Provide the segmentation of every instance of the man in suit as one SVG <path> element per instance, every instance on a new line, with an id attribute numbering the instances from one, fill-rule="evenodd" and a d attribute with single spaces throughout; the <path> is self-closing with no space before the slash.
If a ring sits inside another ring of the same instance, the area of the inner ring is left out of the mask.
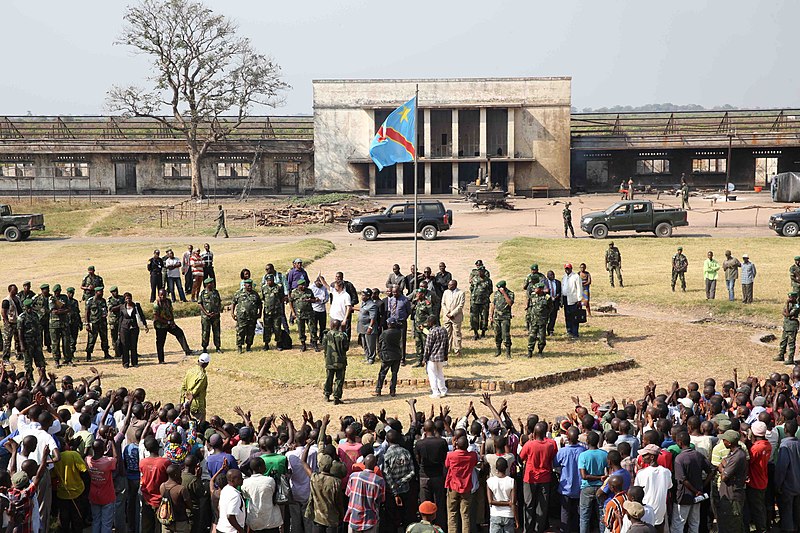
<path id="1" fill-rule="evenodd" d="M 465 302 L 465 297 L 464 292 L 457 288 L 457 281 L 452 279 L 448 282 L 447 289 L 442 293 L 441 304 L 441 325 L 447 332 L 449 340 L 449 348 L 457 356 L 461 356 L 461 347 L 462 337 L 461 330 L 463 319 L 463 309 Z"/>
<path id="2" fill-rule="evenodd" d="M 554 272 L 551 270 L 547 272 L 546 279 L 544 282 L 547 292 L 548 291 L 553 302 L 550 312 L 550 316 L 547 326 L 547 335 L 553 335 L 555 323 L 557 319 L 559 308 L 561 307 L 562 299 L 561 282 L 556 279 Z"/>

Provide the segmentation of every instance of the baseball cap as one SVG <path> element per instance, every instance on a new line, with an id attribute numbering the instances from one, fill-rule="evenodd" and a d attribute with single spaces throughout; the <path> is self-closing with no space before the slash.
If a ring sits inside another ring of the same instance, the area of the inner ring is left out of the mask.
<path id="1" fill-rule="evenodd" d="M 751 430 L 753 435 L 762 437 L 766 436 L 767 426 L 764 422 L 760 421 L 755 421 L 751 426 Z"/>
<path id="2" fill-rule="evenodd" d="M 435 515 L 437 512 L 437 505 L 433 502 L 425 501 L 420 504 L 419 509 L 420 514 L 427 515 Z"/>
<path id="3" fill-rule="evenodd" d="M 739 442 L 740 436 L 739 432 L 731 429 L 727 429 L 721 436 L 722 440 L 724 440 L 734 444 Z"/>
<path id="4" fill-rule="evenodd" d="M 210 363 L 210 356 L 209 354 L 204 352 L 198 357 L 198 362 L 202 364 L 206 364 Z"/>
<path id="5" fill-rule="evenodd" d="M 645 509 L 641 503 L 630 500 L 623 503 L 623 508 L 630 517 L 637 519 L 641 519 L 644 515 Z"/>
<path id="6" fill-rule="evenodd" d="M 745 258 L 749 258 L 749 255 L 747 254 L 743 254 L 742 257 Z"/>
<path id="7" fill-rule="evenodd" d="M 658 456 L 661 452 L 661 448 L 654 444 L 649 444 L 640 450 L 640 455 L 654 455 Z"/>
<path id="8" fill-rule="evenodd" d="M 689 398 L 682 398 L 678 400 L 681 405 L 687 409 L 693 409 L 694 405 L 694 402 Z"/>
<path id="9" fill-rule="evenodd" d="M 23 471 L 18 471 L 12 476 L 11 480 L 12 484 L 16 489 L 20 490 L 24 489 L 29 486 L 29 478 L 27 474 Z"/>
<path id="10" fill-rule="evenodd" d="M 571 263 L 566 263 L 564 266 L 565 270 L 567 268 L 571 269 L 573 268 Z"/>
<path id="11" fill-rule="evenodd" d="M 753 401 L 753 405 L 756 406 L 761 406 L 761 407 L 765 406 L 766 400 L 766 398 L 762 396 L 756 396 Z"/>

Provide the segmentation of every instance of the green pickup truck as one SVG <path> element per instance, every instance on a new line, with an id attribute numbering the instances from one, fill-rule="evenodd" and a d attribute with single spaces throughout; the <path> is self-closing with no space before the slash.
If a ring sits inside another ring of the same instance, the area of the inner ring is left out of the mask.
<path id="1" fill-rule="evenodd" d="M 619 201 L 603 211 L 589 213 L 581 217 L 581 229 L 598 239 L 606 238 L 609 232 L 619 231 L 652 232 L 658 237 L 670 237 L 674 227 L 688 226 L 687 211 L 678 208 L 654 209 L 652 202 L 644 200 Z"/>
<path id="2" fill-rule="evenodd" d="M 32 230 L 45 230 L 44 215 L 40 214 L 13 214 L 11 206 L 7 205 L 0 205 L 0 230 L 7 241 L 15 242 L 28 239 Z"/>

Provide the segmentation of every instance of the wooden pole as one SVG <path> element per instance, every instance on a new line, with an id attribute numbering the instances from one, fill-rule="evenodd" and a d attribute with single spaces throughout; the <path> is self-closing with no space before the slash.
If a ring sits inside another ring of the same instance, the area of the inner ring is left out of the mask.
<path id="1" fill-rule="evenodd" d="M 161 209 L 159 209 L 160 221 L 160 228 L 163 228 L 163 210 Z"/>
<path id="2" fill-rule="evenodd" d="M 718 227 L 719 214 L 719 210 L 716 210 L 715 213 L 715 228 Z"/>
<path id="3" fill-rule="evenodd" d="M 534 226 L 538 226 L 538 210 L 534 210 L 535 217 L 535 221 Z"/>
<path id="4" fill-rule="evenodd" d="M 755 224 L 753 225 L 758 226 L 758 218 L 760 207 L 757 207 L 756 209 Z"/>

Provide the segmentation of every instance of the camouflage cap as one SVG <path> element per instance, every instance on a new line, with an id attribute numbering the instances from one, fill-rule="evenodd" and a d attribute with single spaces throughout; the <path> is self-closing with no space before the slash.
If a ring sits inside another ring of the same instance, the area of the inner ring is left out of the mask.
<path id="1" fill-rule="evenodd" d="M 44 283 L 40 285 L 40 289 L 48 289 L 50 288 L 49 284 L 45 283 Z"/>
<path id="2" fill-rule="evenodd" d="M 677 249 L 678 251 L 682 251 L 684 249 L 682 248 L 684 247 L 681 246 L 677 247 Z"/>
<path id="3" fill-rule="evenodd" d="M 795 256 L 794 259 L 796 261 L 800 261 L 800 256 Z"/>
<path id="4" fill-rule="evenodd" d="M 245 285 L 251 285 L 253 284 L 253 280 L 251 279 L 242 280 Z"/>
<path id="5" fill-rule="evenodd" d="M 24 286 L 28 285 L 29 286 L 33 283 L 30 281 L 24 281 L 22 285 Z"/>

